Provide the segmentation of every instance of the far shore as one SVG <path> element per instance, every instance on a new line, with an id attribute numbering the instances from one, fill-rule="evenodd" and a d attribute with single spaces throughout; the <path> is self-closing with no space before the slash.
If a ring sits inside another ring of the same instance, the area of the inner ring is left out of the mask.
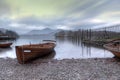
<path id="1" fill-rule="evenodd" d="M 116 58 L 99 58 L 81 59 L 65 59 L 61 60 L 51 59 L 39 59 L 34 61 L 27 64 L 19 64 L 16 59 L 9 59 L 11 58 L 3 59 L 1 57 L 0 62 L 0 80 L 119 80 L 120 78 L 120 60 Z"/>

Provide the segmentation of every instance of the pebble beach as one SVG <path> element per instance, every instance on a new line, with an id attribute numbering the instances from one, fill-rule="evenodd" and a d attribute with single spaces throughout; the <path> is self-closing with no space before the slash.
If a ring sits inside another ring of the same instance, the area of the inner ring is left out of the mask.
<path id="1" fill-rule="evenodd" d="M 120 61 L 118 59 L 112 58 L 102 58 L 84 59 L 68 59 L 58 60 L 54 59 L 50 60 L 44 59 L 39 59 L 29 63 L 25 64 L 19 64 L 16 59 L 12 59 L 8 58 L 9 59 L 0 59 L 0 80 L 119 80 L 120 78 Z"/>

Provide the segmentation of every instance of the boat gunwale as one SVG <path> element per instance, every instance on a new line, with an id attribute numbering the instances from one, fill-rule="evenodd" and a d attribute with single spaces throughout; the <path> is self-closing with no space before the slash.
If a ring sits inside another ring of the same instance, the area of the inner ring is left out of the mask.
<path id="1" fill-rule="evenodd" d="M 31 48 L 39 46 L 38 47 L 38 48 L 42 48 L 51 47 L 57 45 L 54 43 L 45 43 L 41 44 L 33 44 L 21 45 L 19 47 L 29 48 L 27 47 Z"/>
<path id="2" fill-rule="evenodd" d="M 111 46 L 115 45 L 113 43 L 108 43 L 108 44 L 103 45 L 104 48 L 106 48 L 107 50 L 114 51 L 114 52 L 120 52 L 120 47 L 119 48 L 114 48 L 113 47 L 111 48 Z M 110 45 L 112 45 L 110 46 Z M 120 46 L 120 45 L 119 46 Z"/>

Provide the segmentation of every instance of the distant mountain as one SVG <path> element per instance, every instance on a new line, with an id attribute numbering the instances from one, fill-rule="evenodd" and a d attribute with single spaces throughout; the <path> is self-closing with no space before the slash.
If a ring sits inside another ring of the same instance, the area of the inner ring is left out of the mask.
<path id="1" fill-rule="evenodd" d="M 57 32 L 61 30 L 55 30 L 48 28 L 44 28 L 46 29 L 38 30 L 33 30 L 23 35 L 53 35 Z"/>

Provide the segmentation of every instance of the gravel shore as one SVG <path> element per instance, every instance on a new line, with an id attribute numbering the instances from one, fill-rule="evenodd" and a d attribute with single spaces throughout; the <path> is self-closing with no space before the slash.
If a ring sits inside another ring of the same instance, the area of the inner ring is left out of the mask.
<path id="1" fill-rule="evenodd" d="M 0 59 L 0 80 L 120 80 L 120 62 L 119 60 L 114 58 L 100 59 L 96 58 L 92 59 L 73 59 L 55 60 L 56 59 L 51 60 L 39 59 L 27 64 L 22 64 L 24 65 L 17 63 L 17 59 L 11 59 L 7 58 L 9 59 Z"/>

